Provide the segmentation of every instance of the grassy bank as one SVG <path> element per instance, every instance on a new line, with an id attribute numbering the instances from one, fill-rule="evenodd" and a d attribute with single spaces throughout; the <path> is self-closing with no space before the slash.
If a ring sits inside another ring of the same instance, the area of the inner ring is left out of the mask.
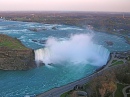
<path id="1" fill-rule="evenodd" d="M 127 86 L 128 85 L 125 85 L 117 83 L 117 89 L 115 93 L 114 97 L 123 97 L 124 96 L 122 90 L 123 88 Z"/>
<path id="2" fill-rule="evenodd" d="M 112 65 L 110 65 L 110 67 L 113 66 L 123 64 L 125 62 L 121 61 L 114 60 L 112 61 Z"/>
<path id="3" fill-rule="evenodd" d="M 0 47 L 3 47 L 11 49 L 25 50 L 27 49 L 18 39 L 14 38 L 12 38 L 6 35 L 0 34 Z"/>

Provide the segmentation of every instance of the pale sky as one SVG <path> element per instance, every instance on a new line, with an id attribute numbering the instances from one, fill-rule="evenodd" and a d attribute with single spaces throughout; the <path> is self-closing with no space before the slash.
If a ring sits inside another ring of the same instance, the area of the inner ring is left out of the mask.
<path id="1" fill-rule="evenodd" d="M 102 11 L 119 12 L 130 12 L 130 0 L 0 0 L 0 11 Z"/>

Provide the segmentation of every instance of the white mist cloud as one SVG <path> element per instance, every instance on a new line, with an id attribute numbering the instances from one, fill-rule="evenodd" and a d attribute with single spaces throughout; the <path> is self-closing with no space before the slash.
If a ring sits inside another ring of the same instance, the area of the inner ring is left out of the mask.
<path id="1" fill-rule="evenodd" d="M 46 64 L 52 63 L 55 64 L 62 64 L 64 62 L 69 62 L 74 64 L 78 64 L 80 63 L 84 64 L 88 64 L 100 66 L 105 65 L 108 59 L 109 55 L 109 51 L 105 48 L 100 45 L 94 44 L 92 40 L 92 35 L 86 34 L 81 34 L 77 35 L 71 36 L 68 40 L 62 41 L 57 40 L 59 39 L 54 38 L 50 38 L 47 40 L 46 47 L 44 49 L 40 49 L 35 51 L 35 60 L 38 62 L 42 62 Z"/>

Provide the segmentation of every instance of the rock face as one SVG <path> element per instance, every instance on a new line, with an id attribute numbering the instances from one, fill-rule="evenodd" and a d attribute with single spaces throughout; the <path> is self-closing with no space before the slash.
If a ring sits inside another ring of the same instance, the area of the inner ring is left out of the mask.
<path id="1" fill-rule="evenodd" d="M 19 40 L 11 38 L 11 37 L 5 35 L 1 35 L 0 33 L 0 69 L 3 70 L 26 70 L 36 67 L 34 55 L 34 51 L 31 49 L 26 48 Z M 9 41 L 9 45 L 8 43 Z"/>

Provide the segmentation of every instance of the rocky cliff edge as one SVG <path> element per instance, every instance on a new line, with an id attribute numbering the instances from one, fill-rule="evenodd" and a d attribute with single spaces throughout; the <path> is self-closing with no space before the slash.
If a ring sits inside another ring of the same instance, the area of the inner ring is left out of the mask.
<path id="1" fill-rule="evenodd" d="M 14 38 L 12 38 L 6 35 L 0 34 L 0 69 L 3 70 L 26 70 L 36 67 L 35 61 L 35 57 L 34 52 L 33 50 L 25 47 L 18 39 Z"/>

